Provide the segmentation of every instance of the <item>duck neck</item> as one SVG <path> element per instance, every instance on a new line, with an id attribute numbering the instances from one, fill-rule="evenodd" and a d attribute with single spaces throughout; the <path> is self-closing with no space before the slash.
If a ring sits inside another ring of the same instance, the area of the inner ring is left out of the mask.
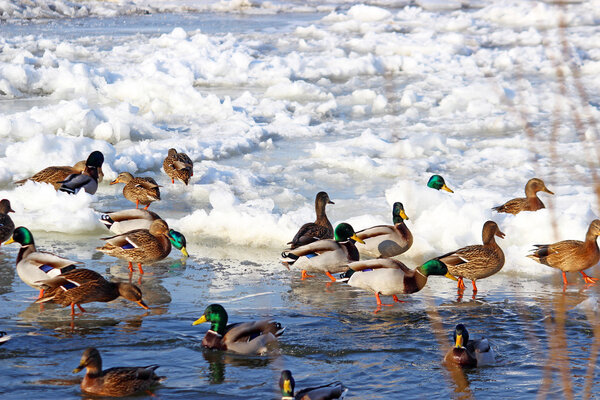
<path id="1" fill-rule="evenodd" d="M 590 247 L 594 247 L 597 249 L 598 249 L 597 240 L 596 242 L 597 236 L 597 235 L 593 233 L 591 227 L 590 227 L 587 232 L 586 234 L 585 245 Z"/>
<path id="2" fill-rule="evenodd" d="M 211 322 L 211 330 L 217 333 L 222 336 L 225 334 L 226 327 L 228 319 L 227 315 L 220 315 L 218 319 L 213 319 Z"/>
<path id="3" fill-rule="evenodd" d="M 18 264 L 22 259 L 26 257 L 30 254 L 37 251 L 36 250 L 35 246 L 32 242 L 32 244 L 26 245 L 21 246 L 16 260 L 16 264 Z"/>
<path id="4" fill-rule="evenodd" d="M 102 374 L 102 363 L 101 359 L 92 359 L 86 366 L 86 377 L 94 377 L 101 376 Z"/>
<path id="5" fill-rule="evenodd" d="M 415 272 L 414 277 L 416 286 L 418 290 L 416 291 L 420 291 L 426 284 L 428 279 L 428 275 L 426 271 L 421 267 L 423 266 L 420 266 L 415 269 Z"/>

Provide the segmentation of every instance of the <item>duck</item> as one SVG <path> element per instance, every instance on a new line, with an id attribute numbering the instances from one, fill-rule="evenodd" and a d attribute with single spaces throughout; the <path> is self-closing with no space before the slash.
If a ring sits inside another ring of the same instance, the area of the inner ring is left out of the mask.
<path id="1" fill-rule="evenodd" d="M 123 194 L 126 199 L 136 204 L 136 208 L 138 208 L 140 204 L 145 205 L 144 209 L 147 209 L 152 202 L 160 200 L 160 195 L 159 186 L 153 178 L 147 177 L 135 177 L 128 172 L 121 172 L 109 185 L 113 185 L 117 183 L 124 183 Z"/>
<path id="2" fill-rule="evenodd" d="M 315 196 L 315 204 L 316 218 L 315 222 L 303 224 L 292 240 L 293 241 L 288 242 L 292 249 L 323 239 L 333 239 L 333 227 L 326 214 L 325 209 L 327 204 L 336 204 L 330 200 L 329 196 L 326 192 L 322 191 Z"/>
<path id="3" fill-rule="evenodd" d="M 52 278 L 56 277 L 74 270 L 80 262 L 61 257 L 51 253 L 37 251 L 31 231 L 25 227 L 20 226 L 15 229 L 11 239 L 4 244 L 19 243 L 21 247 L 16 259 L 16 267 L 17 273 L 22 281 L 32 288 L 40 290 L 38 299 L 43 296 L 44 290 L 40 282 Z"/>
<path id="4" fill-rule="evenodd" d="M 336 226 L 334 233 L 334 239 L 324 239 L 286 251 L 282 252 L 281 262 L 288 268 L 293 265 L 296 268 L 301 269 L 301 274 L 302 280 L 314 276 L 308 274 L 309 271 L 315 271 L 324 272 L 334 283 L 337 279 L 331 274 L 344 271 L 346 265 L 351 262 L 359 260 L 359 253 L 353 242 L 365 243 L 356 235 L 352 226 L 347 223 L 341 223 Z"/>
<path id="5" fill-rule="evenodd" d="M 191 324 L 194 326 L 206 322 L 211 322 L 211 327 L 205 335 L 202 341 L 203 348 L 222 350 L 247 355 L 263 355 L 267 353 L 270 345 L 277 343 L 277 339 L 285 330 L 280 323 L 267 320 L 263 320 L 230 324 L 227 324 L 228 320 L 228 315 L 224 307 L 219 304 L 210 304 L 204 311 L 203 315 Z"/>
<path id="6" fill-rule="evenodd" d="M 444 178 L 440 175 L 432 175 L 429 180 L 427 184 L 428 187 L 436 190 L 440 190 L 440 189 L 454 194 L 453 190 L 448 187 L 445 182 Z"/>
<path id="7" fill-rule="evenodd" d="M 8 240 L 13 234 L 15 227 L 14 223 L 11 218 L 8 214 L 15 211 L 11 207 L 10 201 L 7 199 L 2 199 L 0 202 L 0 244 Z"/>
<path id="8" fill-rule="evenodd" d="M 98 396 L 120 397 L 132 395 L 140 392 L 147 391 L 152 387 L 160 382 L 165 377 L 157 376 L 155 370 L 160 367 L 157 365 L 150 365 L 142 367 L 114 367 L 106 370 L 102 370 L 102 360 L 99 352 L 96 348 L 90 347 L 85 350 L 82 356 L 78 367 L 73 370 L 73 373 L 77 373 L 86 368 L 86 373 L 80 385 L 83 392 Z"/>
<path id="9" fill-rule="evenodd" d="M 76 174 L 81 174 L 85 170 L 86 164 L 86 160 L 82 160 L 71 166 L 51 166 L 43 169 L 30 177 L 14 182 L 15 185 L 22 185 L 29 180 L 42 183 L 47 183 L 53 185 L 56 190 L 60 188 L 62 180 L 63 182 L 69 175 Z M 102 182 L 104 175 L 101 166 L 98 169 L 98 183 Z"/>
<path id="10" fill-rule="evenodd" d="M 142 299 L 142 292 L 137 286 L 129 283 L 119 282 L 109 282 L 96 272 L 85 268 L 80 268 L 61 275 L 54 278 L 44 280 L 39 282 L 45 290 L 41 298 L 35 301 L 38 303 L 43 303 L 51 301 L 65 307 L 71 305 L 71 316 L 75 315 L 74 306 L 76 305 L 82 312 L 86 312 L 80 304 L 94 302 L 108 302 L 114 300 L 120 296 L 139 305 L 141 307 L 145 309 L 149 308 Z"/>
<path id="11" fill-rule="evenodd" d="M 138 229 L 149 229 L 154 220 L 161 219 L 159 215 L 151 211 L 137 208 L 135 209 L 129 209 L 113 212 L 103 212 L 100 217 L 100 222 L 102 222 L 105 227 L 115 234 L 121 234 Z"/>
<path id="12" fill-rule="evenodd" d="M 186 243 L 185 237 L 180 233 L 170 229 L 165 221 L 160 218 L 152 222 L 149 229 L 139 229 L 102 239 L 106 241 L 106 244 L 95 249 L 111 256 L 123 259 L 129 262 L 129 270 L 133 273 L 133 262 L 137 263 L 139 271 L 143 275 L 142 263 L 150 263 L 164 259 L 171 252 L 171 244 L 181 251 L 185 258 L 189 256 L 185 247 Z"/>
<path id="13" fill-rule="evenodd" d="M 525 190 L 526 198 L 517 198 L 510 200 L 502 205 L 491 208 L 500 213 L 509 213 L 515 215 L 522 211 L 536 211 L 545 208 L 544 204 L 538 197 L 536 193 L 542 191 L 553 195 L 554 193 L 547 188 L 542 180 L 537 178 L 532 178 L 526 183 Z"/>
<path id="14" fill-rule="evenodd" d="M 8 332 L 0 331 L 0 345 L 4 344 L 12 338 L 11 336 L 6 333 Z"/>
<path id="15" fill-rule="evenodd" d="M 363 260 L 350 263 L 347 265 L 348 269 L 340 275 L 339 281 L 345 281 L 348 285 L 370 291 L 374 293 L 376 298 L 378 308 L 382 306 L 391 306 L 381 302 L 380 295 L 393 296 L 394 302 L 400 302 L 396 294 L 410 294 L 418 292 L 426 285 L 429 276 L 434 275 L 444 276 L 455 281 L 458 279 L 448 272 L 447 266 L 440 261 L 435 259 L 430 260 L 412 270 L 408 268 L 405 264 L 398 260 L 390 258 L 382 258 L 380 259 Z"/>
<path id="16" fill-rule="evenodd" d="M 564 285 L 568 284 L 566 272 L 580 272 L 586 284 L 592 284 L 598 281 L 598 278 L 592 278 L 583 271 L 595 265 L 600 261 L 600 251 L 596 240 L 600 233 L 600 220 L 594 219 L 590 224 L 586 234 L 585 241 L 573 240 L 564 240 L 552 244 L 534 245 L 533 253 L 527 256 L 539 263 L 561 270 Z"/>
<path id="17" fill-rule="evenodd" d="M 334 382 L 324 385 L 316 387 L 312 387 L 301 390 L 294 395 L 295 387 L 295 381 L 290 370 L 284 370 L 281 374 L 279 384 L 282 396 L 281 400 L 316 400 L 343 399 L 348 391 L 348 389 L 340 382 Z"/>
<path id="18" fill-rule="evenodd" d="M 500 271 L 504 265 L 505 259 L 504 254 L 502 250 L 495 241 L 494 236 L 504 238 L 505 234 L 501 232 L 495 221 L 486 221 L 483 226 L 482 235 L 483 245 L 473 245 L 464 247 L 436 258 L 446 265 L 450 274 L 458 278 L 458 287 L 461 291 L 465 289 L 463 278 L 471 279 L 473 286 L 473 293 L 477 292 L 476 280 L 488 277 Z"/>
<path id="19" fill-rule="evenodd" d="M 461 367 L 474 367 L 487 366 L 495 364 L 495 354 L 488 340 L 484 338 L 476 340 L 470 340 L 468 331 L 463 324 L 457 324 L 453 333 L 453 338 L 455 346 L 446 353 L 444 360 L 446 363 L 455 364 Z"/>
<path id="20" fill-rule="evenodd" d="M 99 174 L 104 161 L 104 155 L 99 151 L 93 151 L 88 157 L 86 161 L 84 170 L 80 173 L 75 173 L 68 175 L 64 180 L 57 182 L 61 184 L 57 190 L 72 194 L 78 193 L 81 189 L 90 194 L 95 194 L 98 188 Z"/>
<path id="21" fill-rule="evenodd" d="M 364 229 L 356 232 L 356 236 L 363 240 L 365 245 L 359 243 L 355 244 L 359 252 L 374 257 L 391 257 L 399 255 L 405 252 L 412 246 L 413 240 L 413 235 L 403 221 L 409 219 L 405 212 L 403 204 L 400 202 L 393 203 L 392 215 L 394 225 L 379 225 Z"/>
<path id="22" fill-rule="evenodd" d="M 178 153 L 176 149 L 172 148 L 168 150 L 168 154 L 163 163 L 163 169 L 167 175 L 170 177 L 173 185 L 176 179 L 180 180 L 186 185 L 188 185 L 190 177 L 193 176 L 193 162 L 186 153 Z"/>

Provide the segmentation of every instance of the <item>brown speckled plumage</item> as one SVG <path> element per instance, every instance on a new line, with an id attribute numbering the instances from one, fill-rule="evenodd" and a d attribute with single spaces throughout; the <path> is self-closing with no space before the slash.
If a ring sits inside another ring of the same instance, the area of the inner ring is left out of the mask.
<path id="1" fill-rule="evenodd" d="M 160 200 L 160 195 L 159 186 L 153 178 L 145 177 L 135 177 L 131 174 L 127 172 L 121 172 L 115 180 L 110 183 L 112 185 L 118 183 L 124 183 L 123 194 L 126 199 L 136 204 L 136 209 L 141 204 L 146 206 L 146 210 L 153 201 Z"/>
<path id="2" fill-rule="evenodd" d="M 510 200 L 504 204 L 493 208 L 496 212 L 509 213 L 515 215 L 522 211 L 534 211 L 545 208 L 544 204 L 537 196 L 537 192 L 542 191 L 551 194 L 555 194 L 547 189 L 543 181 L 537 178 L 532 178 L 526 183 L 525 190 L 526 198 L 517 198 Z"/>
<path id="3" fill-rule="evenodd" d="M 303 224 L 290 243 L 292 249 L 323 239 L 333 239 L 333 228 L 327 217 L 325 210 L 326 204 L 334 204 L 329 198 L 328 194 L 325 192 L 320 192 L 316 195 L 315 202 L 316 220 L 312 223 Z"/>
<path id="4" fill-rule="evenodd" d="M 91 302 L 108 302 L 114 300 L 120 296 L 137 304 L 144 308 L 148 308 L 142 300 L 142 293 L 138 287 L 129 283 L 113 282 L 109 282 L 96 272 L 88 269 L 75 269 L 70 272 L 48 280 L 42 281 L 41 285 L 45 290 L 43 296 L 35 302 L 41 303 L 51 301 L 64 306 L 70 305 L 74 313 L 74 305 L 78 305 Z"/>
<path id="5" fill-rule="evenodd" d="M 94 348 L 88 348 L 84 352 L 79 365 L 73 372 L 78 372 L 86 367 L 86 374 L 81 384 L 81 388 L 84 392 L 95 395 L 102 396 L 120 397 L 127 396 L 143 391 L 149 390 L 153 386 L 158 383 L 165 377 L 156 376 L 155 371 L 159 366 L 157 365 L 152 365 L 141 367 L 115 367 L 102 371 L 102 361 L 98 350 Z"/>
<path id="6" fill-rule="evenodd" d="M 474 291 L 477 291 L 475 280 L 488 277 L 500 271 L 504 264 L 505 258 L 502 250 L 495 241 L 494 237 L 497 236 L 503 239 L 504 235 L 500 230 L 497 224 L 492 221 L 488 221 L 483 225 L 482 235 L 483 245 L 475 245 L 467 246 L 441 256 L 436 258 L 446 264 L 450 274 L 459 278 L 459 288 L 464 289 L 463 277 L 472 280 Z"/>
<path id="7" fill-rule="evenodd" d="M 15 184 L 20 185 L 24 184 L 28 179 L 37 182 L 42 182 L 52 184 L 57 191 L 60 188 L 61 184 L 60 182 L 64 181 L 70 174 L 81 174 L 85 169 L 86 160 L 78 161 L 74 166 L 54 166 L 48 167 L 27 178 L 14 182 Z M 98 169 L 98 182 L 103 181 L 103 172 L 101 166 Z"/>
<path id="8" fill-rule="evenodd" d="M 184 153 L 178 153 L 175 148 L 170 148 L 167 156 L 163 162 L 163 168 L 165 172 L 171 179 L 173 184 L 176 178 L 181 181 L 186 185 L 188 185 L 190 177 L 193 176 L 193 161 Z"/>
<path id="9" fill-rule="evenodd" d="M 587 283 L 594 283 L 597 279 L 586 275 L 583 271 L 597 264 L 600 260 L 600 251 L 596 240 L 600 233 L 600 220 L 597 219 L 592 221 L 587 231 L 585 241 L 573 240 L 565 240 L 553 244 L 543 245 L 535 245 L 536 249 L 528 257 L 538 262 L 563 271 L 563 278 L 565 285 L 567 282 L 565 272 L 580 272 Z"/>
<path id="10" fill-rule="evenodd" d="M 0 202 L 0 244 L 10 239 L 12 235 L 15 228 L 14 223 L 11 218 L 8 214 L 10 212 L 14 212 L 11 207 L 9 199 L 2 199 Z"/>

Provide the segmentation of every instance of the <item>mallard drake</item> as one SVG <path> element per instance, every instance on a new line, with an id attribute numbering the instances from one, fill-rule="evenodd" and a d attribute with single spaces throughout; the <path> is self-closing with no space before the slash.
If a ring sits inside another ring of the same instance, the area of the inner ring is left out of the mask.
<path id="1" fill-rule="evenodd" d="M 277 337 L 281 335 L 285 329 L 279 323 L 267 320 L 228 324 L 228 315 L 225 309 L 219 304 L 211 304 L 204 311 L 203 315 L 191 324 L 196 325 L 206 322 L 210 322 L 211 326 L 202 341 L 202 346 L 206 348 L 231 351 L 237 353 L 250 355 L 263 354 L 267 352 L 269 344 L 277 342 Z"/>
<path id="2" fill-rule="evenodd" d="M 291 245 L 291 249 L 292 249 L 323 239 L 333 239 L 333 228 L 327 217 L 325 210 L 327 204 L 336 204 L 330 200 L 330 198 L 326 192 L 320 192 L 316 195 L 315 202 L 316 220 L 312 223 L 306 223 L 300 228 L 294 237 L 291 242 L 287 243 Z"/>
<path id="3" fill-rule="evenodd" d="M 340 223 L 336 228 L 334 232 L 334 239 L 323 239 L 282 253 L 282 263 L 288 267 L 293 265 L 294 267 L 302 270 L 302 279 L 313 276 L 307 274 L 307 271 L 317 271 L 324 272 L 334 283 L 336 279 L 331 273 L 342 272 L 348 263 L 359 260 L 359 254 L 354 242 L 364 243 L 361 239 L 357 237 L 351 225 L 346 223 Z"/>
<path id="4" fill-rule="evenodd" d="M 45 293 L 40 282 L 69 272 L 75 269 L 77 265 L 82 263 L 57 256 L 51 253 L 37 251 L 32 233 L 26 227 L 19 227 L 15 229 L 11 239 L 4 244 L 10 244 L 16 242 L 22 245 L 16 259 L 16 270 L 21 280 L 32 288 L 40 290 L 39 299 Z"/>
<path id="5" fill-rule="evenodd" d="M 122 234 L 133 230 L 142 229 L 149 229 L 153 221 L 161 218 L 157 214 L 151 211 L 137 208 L 135 209 L 130 209 L 113 212 L 106 212 L 101 214 L 100 221 L 112 232 L 116 234 Z"/>
<path id="6" fill-rule="evenodd" d="M 364 245 L 359 243 L 356 246 L 359 252 L 375 257 L 392 257 L 406 252 L 411 246 L 413 242 L 413 238 L 412 234 L 404 222 L 409 219 L 404 210 L 403 204 L 399 202 L 395 202 L 393 206 L 392 216 L 394 225 L 378 225 L 356 232 L 357 237 L 364 241 Z"/>
<path id="7" fill-rule="evenodd" d="M 448 351 L 444 359 L 446 363 L 456 364 L 462 367 L 473 367 L 491 365 L 495 364 L 495 354 L 487 339 L 469 340 L 469 334 L 466 328 L 463 324 L 458 324 L 453 333 L 454 347 Z"/>
<path id="8" fill-rule="evenodd" d="M 411 294 L 419 291 L 425 286 L 430 275 L 435 275 L 444 276 L 453 280 L 457 280 L 454 276 L 450 275 L 446 266 L 438 260 L 430 260 L 413 270 L 409 269 L 406 265 L 397 260 L 388 258 L 382 258 L 353 262 L 347 265 L 348 270 L 340 275 L 340 281 L 346 281 L 348 285 L 373 292 L 375 295 L 378 307 L 384 305 L 380 299 L 380 295 L 392 295 L 395 302 L 399 302 L 396 294 Z"/>
<path id="9" fill-rule="evenodd" d="M 494 237 L 497 236 L 501 238 L 505 236 L 500 230 L 497 224 L 492 221 L 488 221 L 483 224 L 482 237 L 483 245 L 475 245 L 467 246 L 441 256 L 436 258 L 443 262 L 447 267 L 451 275 L 458 277 L 458 286 L 460 290 L 464 290 L 465 286 L 463 280 L 465 278 L 472 280 L 473 286 L 473 293 L 477 292 L 476 280 L 488 277 L 498 272 L 502 269 L 505 260 L 503 251 L 495 241 Z"/>
<path id="10" fill-rule="evenodd" d="M 80 305 L 84 303 L 95 302 L 108 302 L 114 300 L 120 296 L 139 305 L 146 310 L 149 307 L 143 302 L 141 290 L 133 284 L 120 282 L 109 282 L 96 272 L 91 270 L 82 268 L 73 270 L 57 277 L 38 282 L 45 289 L 44 293 L 40 299 L 36 300 L 36 303 L 42 303 L 52 301 L 63 306 L 71 305 L 71 315 L 74 315 L 74 306 L 76 305 L 82 312 L 86 312 Z"/>
<path id="11" fill-rule="evenodd" d="M 600 251 L 596 240 L 600 233 L 600 220 L 597 219 L 592 221 L 587 231 L 584 242 L 576 240 L 566 240 L 547 245 L 533 245 L 537 248 L 528 257 L 542 264 L 561 270 L 564 284 L 568 284 L 566 276 L 566 272 L 580 272 L 583 278 L 586 283 L 595 283 L 598 279 L 589 276 L 585 274 L 584 270 L 596 265 L 600 260 Z"/>
<path id="12" fill-rule="evenodd" d="M 343 399 L 348 391 L 341 382 L 333 382 L 325 385 L 303 389 L 294 395 L 295 381 L 290 370 L 284 370 L 281 374 L 279 384 L 282 396 L 281 400 L 314 400 L 339 399 Z"/>
<path id="13" fill-rule="evenodd" d="M 451 193 L 455 193 L 447 186 L 443 177 L 439 175 L 432 175 L 429 180 L 427 184 L 428 187 L 431 188 L 438 190 L 443 190 L 447 191 Z"/>
<path id="14" fill-rule="evenodd" d="M 167 156 L 163 162 L 163 168 L 165 172 L 171 179 L 173 184 L 175 183 L 175 179 L 182 181 L 186 185 L 188 185 L 190 177 L 193 176 L 193 161 L 184 153 L 178 153 L 176 149 L 170 148 Z"/>
<path id="15" fill-rule="evenodd" d="M 0 244 L 5 241 L 9 239 L 13 234 L 15 228 L 14 223 L 8 213 L 15 211 L 11 207 L 10 201 L 7 199 L 2 199 L 0 202 Z"/>
<path id="16" fill-rule="evenodd" d="M 82 160 L 72 166 L 53 166 L 45 168 L 32 176 L 15 182 L 13 183 L 17 185 L 22 185 L 28 180 L 44 183 L 48 183 L 54 186 L 57 191 L 60 188 L 61 184 L 60 182 L 64 181 L 69 175 L 76 174 L 80 174 L 85 170 L 86 164 L 86 160 Z M 101 166 L 98 169 L 98 182 L 102 182 L 103 178 L 103 172 Z"/>
<path id="17" fill-rule="evenodd" d="M 526 198 L 517 198 L 510 200 L 501 206 L 493 207 L 492 209 L 498 212 L 505 213 L 509 213 L 515 215 L 522 211 L 534 211 L 545 208 L 544 204 L 537 196 L 537 192 L 542 191 L 553 195 L 554 193 L 547 188 L 542 180 L 537 178 L 532 178 L 526 183 L 525 190 Z"/>
<path id="18" fill-rule="evenodd" d="M 159 186 L 153 178 L 147 177 L 133 177 L 133 175 L 127 172 L 121 172 L 116 179 L 111 182 L 110 185 L 118 183 L 124 183 L 123 194 L 126 199 L 136 204 L 136 208 L 138 208 L 140 203 L 147 206 L 143 209 L 148 209 L 149 205 L 154 201 L 160 200 L 160 195 Z"/>
<path id="19" fill-rule="evenodd" d="M 99 151 L 94 151 L 87 158 L 83 172 L 70 174 L 64 180 L 57 182 L 61 184 L 58 190 L 73 194 L 77 193 L 81 189 L 90 194 L 95 194 L 98 186 L 100 170 L 104 161 L 104 155 Z"/>
<path id="20" fill-rule="evenodd" d="M 4 331 L 0 331 L 0 345 L 5 343 L 6 342 L 11 339 L 11 336 L 9 335 L 5 332 Z"/>
<path id="21" fill-rule="evenodd" d="M 77 373 L 86 367 L 86 374 L 81 383 L 81 388 L 84 392 L 95 395 L 100 396 L 122 397 L 132 395 L 139 392 L 148 390 L 153 386 L 159 383 L 164 377 L 157 376 L 155 370 L 160 367 L 157 365 L 150 365 L 142 367 L 114 367 L 106 370 L 102 370 L 102 360 L 99 351 L 95 348 L 87 348 L 83 354 L 78 367 L 73 370 L 73 373 Z"/>
<path id="22" fill-rule="evenodd" d="M 129 270 L 133 271 L 133 262 L 138 264 L 139 272 L 143 274 L 142 264 L 151 263 L 165 258 L 171 252 L 171 242 L 186 258 L 188 254 L 185 247 L 186 243 L 185 237 L 180 233 L 170 229 L 165 221 L 159 219 L 152 222 L 149 229 L 139 229 L 102 239 L 108 242 L 104 246 L 96 248 L 98 250 L 112 256 L 123 259 L 129 262 Z"/>

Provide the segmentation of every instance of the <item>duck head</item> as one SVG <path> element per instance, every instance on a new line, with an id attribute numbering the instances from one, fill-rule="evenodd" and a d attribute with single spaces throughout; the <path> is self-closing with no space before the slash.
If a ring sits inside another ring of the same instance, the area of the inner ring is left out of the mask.
<path id="1" fill-rule="evenodd" d="M 353 228 L 350 224 L 346 223 L 341 223 L 336 226 L 334 232 L 334 239 L 338 242 L 342 242 L 350 240 L 350 239 L 360 243 L 364 243 L 364 241 L 357 236 Z"/>
<path id="2" fill-rule="evenodd" d="M 457 281 L 457 278 L 450 274 L 448 270 L 446 265 L 442 262 L 436 259 L 432 259 L 417 268 L 417 270 L 426 276 L 435 275 L 444 276 L 452 280 Z"/>
<path id="3" fill-rule="evenodd" d="M 428 187 L 438 190 L 442 189 L 451 193 L 455 193 L 445 184 L 445 181 L 443 177 L 439 175 L 435 175 L 431 176 L 427 184 Z"/>
<path id="4" fill-rule="evenodd" d="M 395 202 L 393 205 L 392 215 L 393 217 L 393 223 L 396 224 L 400 223 L 404 220 L 408 220 L 409 219 L 405 212 L 403 204 L 400 202 Z"/>
<path id="5" fill-rule="evenodd" d="M 206 322 L 211 322 L 211 330 L 218 333 L 222 335 L 224 333 L 227 323 L 228 319 L 228 315 L 225 309 L 221 305 L 217 304 L 210 304 L 204 311 L 203 315 L 198 319 L 191 324 L 196 325 Z"/>
<path id="6" fill-rule="evenodd" d="M 5 242 L 5 245 L 10 244 L 16 242 L 21 244 L 21 246 L 33 245 L 34 241 L 32 233 L 28 229 L 24 227 L 19 227 L 14 230 L 12 238 Z"/>
<path id="7" fill-rule="evenodd" d="M 290 370 L 284 370 L 281 374 L 279 382 L 279 387 L 280 387 L 283 398 L 292 398 L 293 400 L 295 385 L 295 381 Z"/>
<path id="8" fill-rule="evenodd" d="M 190 257 L 186 249 L 186 239 L 184 235 L 172 229 L 171 228 L 168 232 L 167 236 L 174 247 L 180 250 L 182 254 L 186 257 Z"/>
<path id="9" fill-rule="evenodd" d="M 142 293 L 140 289 L 135 285 L 128 283 L 117 283 L 118 287 L 118 291 L 120 295 L 124 298 L 137 304 L 141 307 L 145 309 L 150 309 L 147 305 L 142 299 Z"/>

